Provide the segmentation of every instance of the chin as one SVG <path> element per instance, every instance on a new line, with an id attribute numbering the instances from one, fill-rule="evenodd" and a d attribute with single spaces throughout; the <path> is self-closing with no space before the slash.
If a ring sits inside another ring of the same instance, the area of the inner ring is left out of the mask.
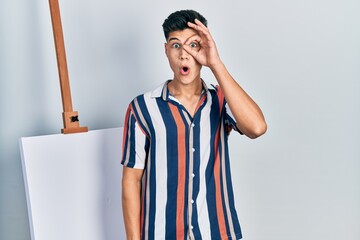
<path id="1" fill-rule="evenodd" d="M 198 77 L 188 76 L 181 76 L 177 78 L 179 82 L 180 82 L 185 85 L 187 85 L 195 82 L 199 80 L 199 78 Z"/>

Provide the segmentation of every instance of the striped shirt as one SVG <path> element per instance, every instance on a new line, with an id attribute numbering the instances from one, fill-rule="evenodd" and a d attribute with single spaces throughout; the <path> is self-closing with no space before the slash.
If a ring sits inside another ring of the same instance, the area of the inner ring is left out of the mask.
<path id="1" fill-rule="evenodd" d="M 195 239 L 212 240 L 241 239 L 242 235 L 235 207 L 230 171 L 230 167 L 228 147 L 228 136 L 231 129 L 239 130 L 219 86 L 213 86 L 209 89 L 203 81 L 203 91 L 193 117 L 189 114 L 185 108 L 175 97 L 171 95 L 167 87 L 169 81 L 153 91 L 146 93 L 135 98 L 130 104 L 126 114 L 124 128 L 122 165 L 132 168 L 144 169 L 141 194 L 141 239 L 146 240 L 184 240 Z"/>

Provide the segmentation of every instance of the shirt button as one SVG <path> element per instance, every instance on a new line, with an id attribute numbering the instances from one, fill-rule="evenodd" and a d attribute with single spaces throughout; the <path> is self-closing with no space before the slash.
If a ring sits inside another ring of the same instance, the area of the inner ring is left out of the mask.
<path id="1" fill-rule="evenodd" d="M 192 148 L 192 151 L 195 152 L 195 148 Z"/>
<path id="2" fill-rule="evenodd" d="M 193 229 L 193 226 L 191 224 L 190 228 Z"/>
<path id="3" fill-rule="evenodd" d="M 191 203 L 194 203 L 194 200 L 192 198 Z"/>
<path id="4" fill-rule="evenodd" d="M 191 126 L 194 127 L 195 125 L 193 122 Z"/>
<path id="5" fill-rule="evenodd" d="M 195 177 L 195 175 L 196 174 L 192 173 L 192 177 Z"/>

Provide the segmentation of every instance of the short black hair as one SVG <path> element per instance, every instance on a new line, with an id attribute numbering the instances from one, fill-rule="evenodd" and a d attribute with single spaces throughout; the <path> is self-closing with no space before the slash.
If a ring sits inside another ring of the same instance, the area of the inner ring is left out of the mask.
<path id="1" fill-rule="evenodd" d="M 168 39 L 170 32 L 181 30 L 183 30 L 187 28 L 189 28 L 187 24 L 189 22 L 190 22 L 194 23 L 195 19 L 197 19 L 201 22 L 206 26 L 207 26 L 207 20 L 199 13 L 193 10 L 181 10 L 171 13 L 168 17 L 164 22 L 162 26 L 166 40 Z"/>

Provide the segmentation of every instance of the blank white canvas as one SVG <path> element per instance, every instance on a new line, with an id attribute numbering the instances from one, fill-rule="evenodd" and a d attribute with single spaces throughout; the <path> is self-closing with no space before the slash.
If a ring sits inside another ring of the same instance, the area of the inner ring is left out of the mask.
<path id="1" fill-rule="evenodd" d="M 92 131 L 85 133 L 70 134 L 66 135 L 61 134 L 33 137 L 20 138 L 20 144 L 30 224 L 30 228 L 32 240 L 86 240 L 125 239 L 125 234 L 122 216 L 121 201 L 121 179 L 122 167 L 120 163 L 122 139 L 122 128 L 109 129 Z"/>

